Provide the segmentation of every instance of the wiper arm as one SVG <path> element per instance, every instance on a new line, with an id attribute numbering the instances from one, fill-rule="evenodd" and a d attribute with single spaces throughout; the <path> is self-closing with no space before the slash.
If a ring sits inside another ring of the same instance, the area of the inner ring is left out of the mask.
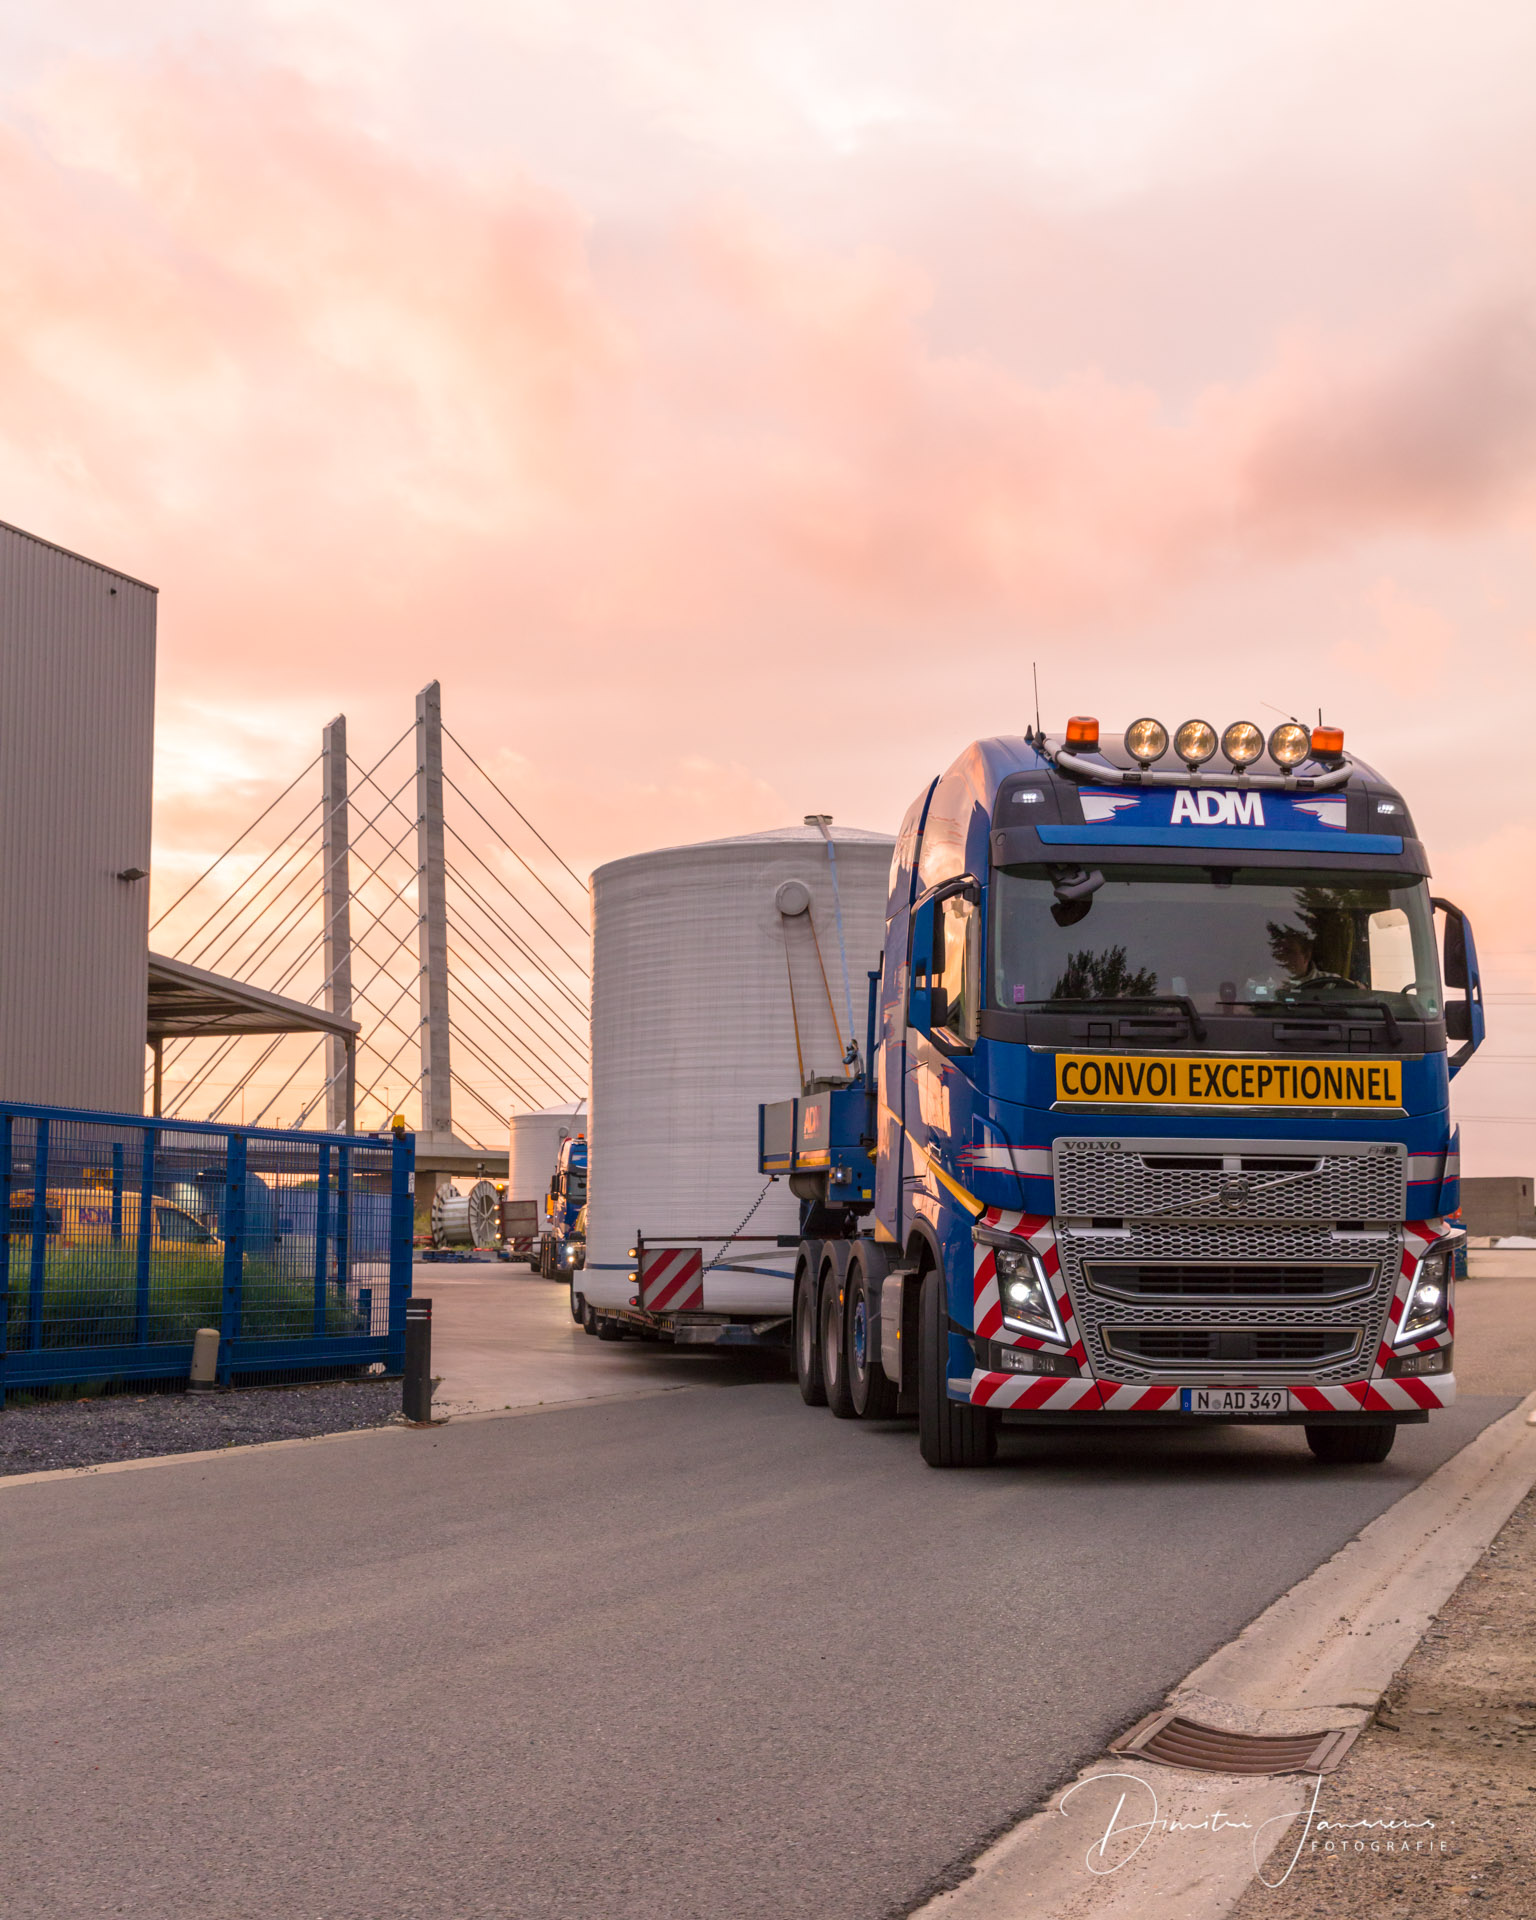
<path id="1" fill-rule="evenodd" d="M 1151 1008 L 1170 1006 L 1179 1009 L 1188 1021 L 1193 1037 L 1202 1042 L 1207 1038 L 1206 1029 L 1192 1000 L 1188 996 L 1160 995 L 1156 996 L 1109 996 L 1093 999 L 1054 998 L 1028 1001 L 1025 1005 L 1044 1009 L 1121 1007 L 1128 1008 Z"/>
<path id="2" fill-rule="evenodd" d="M 1284 1008 L 1288 1017 L 1298 1014 L 1303 1022 L 1310 1018 L 1315 1025 L 1334 1021 L 1358 1011 L 1374 1010 L 1381 1013 L 1388 1043 L 1394 1047 L 1402 1044 L 1402 1032 L 1389 1003 L 1382 998 L 1369 997 L 1325 1004 L 1319 998 L 1305 1001 L 1283 1000 L 1262 1003 L 1246 1002 L 1250 1006 L 1263 1006 L 1273 1009 Z"/>

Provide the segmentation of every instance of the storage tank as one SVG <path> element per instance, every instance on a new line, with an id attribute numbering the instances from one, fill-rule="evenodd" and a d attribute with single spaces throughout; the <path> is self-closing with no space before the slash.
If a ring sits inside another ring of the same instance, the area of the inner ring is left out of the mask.
<path id="1" fill-rule="evenodd" d="M 893 836 L 848 827 L 808 825 L 632 856 L 600 867 L 593 874 L 593 977 L 586 1299 L 596 1307 L 629 1305 L 636 1231 L 654 1246 L 703 1242 L 706 1265 L 724 1252 L 719 1238 L 735 1231 L 791 1235 L 798 1231 L 798 1204 L 782 1180 L 768 1187 L 756 1168 L 758 1103 L 790 1097 L 816 1077 L 842 1077 L 850 1023 L 862 1053 L 866 1037 L 869 973 L 881 961 Z M 703 1306 L 710 1311 L 789 1312 L 793 1256 L 750 1243 L 729 1256 L 757 1273 L 712 1271 L 705 1276 Z M 846 990 L 828 838 L 833 849 L 848 973 Z"/>
<path id="2" fill-rule="evenodd" d="M 585 1131 L 586 1100 L 579 1100 L 560 1107 L 511 1115 L 506 1199 L 513 1201 L 537 1201 L 541 1220 L 561 1141 Z"/>

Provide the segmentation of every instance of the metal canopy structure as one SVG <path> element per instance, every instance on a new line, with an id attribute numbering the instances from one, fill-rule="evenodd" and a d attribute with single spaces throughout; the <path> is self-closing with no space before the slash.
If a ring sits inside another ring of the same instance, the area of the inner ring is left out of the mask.
<path id="1" fill-rule="evenodd" d="M 338 1042 L 345 1053 L 344 1132 L 354 1132 L 355 1080 L 355 1042 L 361 1026 L 352 1019 L 154 952 L 148 955 L 147 1040 L 154 1054 L 152 1113 L 159 1118 L 162 1110 L 162 1046 L 167 1039 L 219 1036 L 276 1035 L 307 1032 L 324 1035 Z"/>

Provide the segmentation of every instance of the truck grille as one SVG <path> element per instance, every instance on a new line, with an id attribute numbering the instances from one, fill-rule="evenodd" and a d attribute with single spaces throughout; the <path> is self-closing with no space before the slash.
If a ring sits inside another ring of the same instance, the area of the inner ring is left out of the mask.
<path id="1" fill-rule="evenodd" d="M 1230 1219 L 1382 1223 L 1404 1219 L 1406 1194 L 1406 1154 L 1391 1143 L 1365 1145 L 1351 1153 L 1332 1143 L 1170 1140 L 1165 1139 L 1104 1142 L 1058 1140 L 1053 1149 L 1056 1214 L 1067 1219 Z"/>
<path id="2" fill-rule="evenodd" d="M 1230 1369 L 1232 1365 L 1316 1365 L 1348 1360 L 1358 1352 L 1361 1336 L 1360 1329 L 1273 1327 L 1219 1329 L 1207 1327 L 1142 1327 L 1104 1330 L 1104 1342 L 1110 1353 L 1130 1362 L 1155 1367 L 1171 1362 L 1217 1365 Z"/>
<path id="3" fill-rule="evenodd" d="M 1337 1234 L 1325 1223 L 1142 1221 L 1112 1229 L 1058 1218 L 1057 1236 L 1062 1272 L 1093 1371 L 1109 1381 L 1145 1384 L 1193 1364 L 1238 1371 L 1262 1363 L 1255 1348 L 1251 1361 L 1211 1354 L 1166 1354 L 1145 1343 L 1147 1334 L 1298 1334 L 1323 1337 L 1323 1345 L 1275 1353 L 1271 1364 L 1288 1364 L 1297 1378 L 1334 1385 L 1356 1377 L 1379 1343 L 1387 1305 L 1400 1272 L 1402 1225 Z M 1265 1295 L 1235 1289 L 1269 1285 L 1277 1274 L 1285 1280 L 1286 1291 Z M 1169 1283 L 1190 1289 L 1180 1295 L 1155 1291 Z M 1347 1329 L 1347 1350 L 1333 1345 Z M 1198 1307 L 1199 1327 L 1191 1327 L 1192 1307 Z"/>
<path id="4" fill-rule="evenodd" d="M 1309 1300 L 1335 1302 L 1368 1292 L 1378 1277 L 1377 1265 L 1364 1263 L 1240 1262 L 1140 1262 L 1093 1260 L 1083 1265 L 1087 1287 L 1095 1293 L 1122 1300 Z"/>

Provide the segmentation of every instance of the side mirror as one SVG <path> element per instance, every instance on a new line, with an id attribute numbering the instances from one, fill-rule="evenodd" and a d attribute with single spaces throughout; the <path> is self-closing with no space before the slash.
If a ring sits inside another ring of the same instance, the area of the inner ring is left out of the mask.
<path id="1" fill-rule="evenodd" d="M 1486 1035 L 1480 976 L 1472 930 L 1466 915 L 1449 901 L 1436 898 L 1430 904 L 1445 915 L 1443 942 L 1443 978 L 1446 989 L 1461 989 L 1463 997 L 1445 1002 L 1444 1014 L 1447 1039 L 1463 1042 L 1448 1060 L 1448 1072 L 1453 1078 L 1474 1054 Z"/>

